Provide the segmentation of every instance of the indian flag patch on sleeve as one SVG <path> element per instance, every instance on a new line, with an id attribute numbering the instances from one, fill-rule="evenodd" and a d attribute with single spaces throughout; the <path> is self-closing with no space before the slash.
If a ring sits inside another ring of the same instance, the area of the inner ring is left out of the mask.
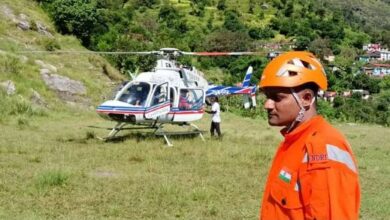
<path id="1" fill-rule="evenodd" d="M 291 179 L 291 174 L 285 170 L 283 169 L 282 169 L 279 174 L 279 178 L 285 182 L 288 183 L 290 183 Z"/>

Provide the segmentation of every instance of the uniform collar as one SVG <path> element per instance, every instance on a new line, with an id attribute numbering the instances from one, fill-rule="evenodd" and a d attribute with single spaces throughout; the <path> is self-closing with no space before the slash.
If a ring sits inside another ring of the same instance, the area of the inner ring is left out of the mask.
<path id="1" fill-rule="evenodd" d="M 322 123 L 324 120 L 322 116 L 318 115 L 317 115 L 306 121 L 304 122 L 297 127 L 292 131 L 290 133 L 286 133 L 284 129 L 281 130 L 281 133 L 284 137 L 286 142 L 294 141 L 298 139 L 301 135 L 313 129 L 310 128 L 314 127 L 311 125 Z"/>

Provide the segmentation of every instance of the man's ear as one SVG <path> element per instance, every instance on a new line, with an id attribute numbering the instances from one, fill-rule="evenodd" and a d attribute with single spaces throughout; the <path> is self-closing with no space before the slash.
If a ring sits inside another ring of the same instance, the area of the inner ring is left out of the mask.
<path id="1" fill-rule="evenodd" d="M 311 101 L 315 98 L 314 96 L 314 92 L 312 90 L 308 89 L 303 89 L 301 92 L 301 98 L 303 107 L 308 110 L 310 107 L 313 101 Z"/>

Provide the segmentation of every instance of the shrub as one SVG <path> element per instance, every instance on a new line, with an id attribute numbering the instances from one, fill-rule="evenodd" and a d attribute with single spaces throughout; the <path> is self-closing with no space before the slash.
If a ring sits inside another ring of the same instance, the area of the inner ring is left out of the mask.
<path id="1" fill-rule="evenodd" d="M 0 73 L 4 74 L 20 74 L 23 70 L 24 67 L 19 58 L 15 56 L 6 55 L 0 54 Z"/>
<path id="2" fill-rule="evenodd" d="M 50 187 L 54 187 L 58 186 L 60 187 L 66 185 L 67 182 L 70 176 L 62 171 L 56 170 L 58 171 L 47 171 L 39 175 L 36 181 L 36 185 L 38 189 L 44 189 Z"/>
<path id="3" fill-rule="evenodd" d="M 323 115 L 325 117 L 330 119 L 334 119 L 336 116 L 336 112 L 335 108 L 333 108 L 331 103 L 323 100 L 318 100 L 317 103 L 317 107 L 319 114 Z"/>
<path id="4" fill-rule="evenodd" d="M 40 42 L 40 44 L 46 49 L 44 50 L 51 51 L 55 51 L 57 49 L 61 49 L 61 47 L 58 41 L 54 38 L 43 38 Z"/>

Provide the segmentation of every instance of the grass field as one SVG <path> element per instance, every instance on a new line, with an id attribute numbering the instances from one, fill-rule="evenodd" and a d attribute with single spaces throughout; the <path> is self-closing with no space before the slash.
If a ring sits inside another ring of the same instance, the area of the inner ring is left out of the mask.
<path id="1" fill-rule="evenodd" d="M 162 138 L 155 138 L 148 135 L 123 133 L 124 137 L 115 142 L 103 142 L 93 137 L 105 135 L 107 131 L 102 129 L 94 129 L 87 126 L 99 126 L 106 127 L 112 124 L 99 119 L 93 112 L 79 112 L 75 111 L 41 117 L 35 117 L 24 123 L 10 120 L 0 125 L 0 219 L 256 219 L 269 166 L 277 144 L 281 139 L 277 128 L 270 128 L 265 121 L 242 118 L 224 112 L 222 128 L 224 136 L 222 141 L 208 138 L 203 143 L 200 138 L 177 138 L 172 140 L 175 146 L 170 148 L 166 147 Z M 390 135 L 390 129 L 372 125 L 337 124 L 350 141 L 359 163 L 362 191 L 361 219 L 386 219 L 390 214 Z M 207 131 L 210 118 L 207 116 L 196 124 Z"/>

